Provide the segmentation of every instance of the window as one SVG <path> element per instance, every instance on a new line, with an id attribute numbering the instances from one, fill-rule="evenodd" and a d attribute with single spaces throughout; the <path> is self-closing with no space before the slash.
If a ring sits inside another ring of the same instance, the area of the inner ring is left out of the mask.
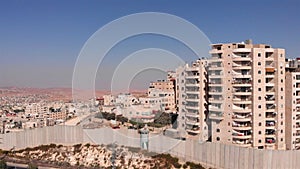
<path id="1" fill-rule="evenodd" d="M 281 91 L 283 91 L 283 88 L 281 88 Z"/>
<path id="2" fill-rule="evenodd" d="M 261 91 L 261 88 L 258 88 L 258 91 Z"/>
<path id="3" fill-rule="evenodd" d="M 261 83 L 261 79 L 258 79 L 258 83 Z"/>
<path id="4" fill-rule="evenodd" d="M 258 53 L 258 57 L 261 57 L 261 53 Z"/>
<path id="5" fill-rule="evenodd" d="M 261 96 L 260 97 L 259 95 L 258 100 L 261 100 Z"/>
<path id="6" fill-rule="evenodd" d="M 220 132 L 220 129 L 216 129 L 216 132 Z"/>
<path id="7" fill-rule="evenodd" d="M 259 69 L 258 74 L 261 74 L 261 71 Z"/>
<path id="8" fill-rule="evenodd" d="M 281 133 L 283 133 L 283 130 L 281 130 Z"/>
<path id="9" fill-rule="evenodd" d="M 259 110 L 261 107 L 261 105 L 258 105 Z"/>
<path id="10" fill-rule="evenodd" d="M 260 121 L 258 125 L 261 126 L 261 122 Z"/>
<path id="11" fill-rule="evenodd" d="M 258 66 L 261 66 L 261 62 L 258 62 Z"/>
<path id="12" fill-rule="evenodd" d="M 260 138 L 258 141 L 258 143 L 261 143 L 262 142 Z"/>
<path id="13" fill-rule="evenodd" d="M 261 135 L 261 131 L 259 131 L 258 134 Z"/>
<path id="14" fill-rule="evenodd" d="M 215 139 L 218 141 L 220 141 L 220 138 L 218 137 Z"/>
<path id="15" fill-rule="evenodd" d="M 282 143 L 283 142 L 283 138 L 281 138 Z"/>

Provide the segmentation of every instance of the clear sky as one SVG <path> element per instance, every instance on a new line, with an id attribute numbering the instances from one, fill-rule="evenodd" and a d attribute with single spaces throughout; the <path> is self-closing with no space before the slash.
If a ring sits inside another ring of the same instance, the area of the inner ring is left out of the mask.
<path id="1" fill-rule="evenodd" d="M 286 48 L 287 57 L 295 57 L 300 56 L 300 1 L 290 1 L 261 0 L 255 1 L 244 0 L 232 1 L 202 1 L 198 0 L 184 1 L 149 0 L 139 1 L 127 0 L 77 1 L 45 0 L 41 1 L 3 0 L 0 5 L 0 86 L 39 87 L 71 87 L 73 68 L 77 57 L 83 45 L 92 34 L 104 25 L 117 18 L 139 12 L 160 12 L 169 13 L 184 18 L 199 27 L 208 37 L 212 43 L 227 42 L 239 42 L 250 38 L 256 43 L 267 43 L 275 47 Z M 99 71 L 104 76 L 97 78 L 97 89 L 106 89 L 109 83 L 110 70 L 116 66 L 121 59 L 121 55 L 127 52 L 146 47 L 154 47 L 159 43 L 167 49 L 185 51 L 184 49 L 178 48 L 178 44 L 168 39 L 154 36 L 147 36 L 133 38 L 127 41 L 126 50 L 120 44 L 119 50 L 112 52 L 104 61 L 103 65 Z"/>

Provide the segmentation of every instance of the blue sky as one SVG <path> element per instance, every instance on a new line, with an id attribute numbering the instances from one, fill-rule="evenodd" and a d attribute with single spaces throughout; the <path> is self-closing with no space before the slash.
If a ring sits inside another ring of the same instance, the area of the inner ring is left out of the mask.
<path id="1" fill-rule="evenodd" d="M 208 37 L 212 43 L 227 42 L 239 42 L 250 38 L 256 43 L 267 43 L 275 47 L 286 48 L 287 57 L 295 57 L 300 56 L 300 24 L 299 1 L 248 1 L 244 0 L 234 1 L 170 1 L 162 0 L 126 1 L 122 0 L 84 1 L 61 1 L 55 0 L 33 1 L 13 0 L 13 1 L 0 1 L 0 86 L 39 87 L 71 87 L 73 68 L 77 57 L 83 45 L 92 34 L 104 25 L 117 18 L 139 12 L 160 12 L 169 13 L 184 18 L 199 27 Z M 168 39 L 154 36 L 132 38 L 126 42 L 131 45 L 124 50 L 121 45 L 118 50 L 112 52 L 105 60 L 99 74 L 106 72 L 104 76 L 97 77 L 97 89 L 106 89 L 110 83 L 109 72 L 121 61 L 121 56 L 124 52 L 146 47 L 155 47 L 159 43 L 165 48 L 171 50 L 179 50 L 184 53 L 185 49 L 180 48 L 178 43 Z"/>

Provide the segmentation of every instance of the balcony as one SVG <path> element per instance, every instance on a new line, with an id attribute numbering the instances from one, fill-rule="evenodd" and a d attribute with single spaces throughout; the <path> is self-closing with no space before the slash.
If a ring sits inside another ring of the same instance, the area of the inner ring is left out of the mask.
<path id="1" fill-rule="evenodd" d="M 241 113 L 248 113 L 252 112 L 251 106 L 248 106 L 244 108 L 234 105 L 233 104 L 233 108 L 232 106 L 234 112 Z"/>
<path id="2" fill-rule="evenodd" d="M 252 104 L 252 99 L 250 98 L 241 98 L 235 97 L 237 98 L 233 98 L 233 103 L 236 104 Z"/>
<path id="3" fill-rule="evenodd" d="M 253 82 L 249 79 L 250 80 L 234 80 L 232 84 L 233 84 L 234 87 L 251 87 L 252 83 Z"/>
<path id="4" fill-rule="evenodd" d="M 200 128 L 198 129 L 186 129 L 186 132 L 194 134 L 199 134 L 200 132 Z"/>
<path id="5" fill-rule="evenodd" d="M 197 118 L 199 117 L 199 113 L 186 113 L 185 115 L 188 117 Z"/>
<path id="6" fill-rule="evenodd" d="M 216 84 L 219 86 L 220 85 L 222 85 L 222 79 L 217 78 L 219 79 L 211 79 L 210 77 L 208 84 L 209 82 L 209 86 L 212 86 Z"/>
<path id="7" fill-rule="evenodd" d="M 243 96 L 248 95 L 252 95 L 252 90 L 249 88 L 237 87 L 236 86 L 233 90 L 234 95 L 238 96 L 243 95 Z"/>
<path id="8" fill-rule="evenodd" d="M 185 86 L 188 87 L 198 87 L 199 85 L 199 83 L 186 83 Z"/>
<path id="9" fill-rule="evenodd" d="M 250 141 L 252 140 L 246 139 L 248 140 L 234 139 L 232 142 L 232 143 L 237 145 L 241 147 L 250 147 L 252 142 Z"/>
<path id="10" fill-rule="evenodd" d="M 195 65 L 195 66 L 188 67 L 186 68 L 186 72 L 198 72 L 199 71 L 199 67 Z"/>
<path id="11" fill-rule="evenodd" d="M 266 72 L 265 77 L 268 78 L 274 78 L 275 76 L 274 72 Z"/>
<path id="12" fill-rule="evenodd" d="M 186 109 L 195 110 L 199 110 L 199 106 L 195 106 L 187 105 L 185 107 Z"/>
<path id="13" fill-rule="evenodd" d="M 276 131 L 272 129 L 270 130 L 271 129 L 267 129 L 265 133 L 266 136 L 264 137 L 269 138 L 275 138 L 276 137 L 275 132 L 276 134 Z"/>
<path id="14" fill-rule="evenodd" d="M 275 95 L 266 95 L 265 97 L 266 101 L 275 101 Z"/>
<path id="15" fill-rule="evenodd" d="M 200 124 L 198 120 L 191 120 L 187 119 L 186 122 L 187 125 L 196 126 L 198 127 Z"/>
<path id="16" fill-rule="evenodd" d="M 219 97 L 221 98 L 217 98 L 211 97 L 210 99 L 209 97 L 209 102 L 212 103 L 223 103 L 224 102 L 223 98 Z"/>
<path id="17" fill-rule="evenodd" d="M 269 95 L 274 95 L 275 93 L 275 88 L 273 86 L 272 88 L 268 88 L 266 89 L 266 93 Z"/>
<path id="18" fill-rule="evenodd" d="M 221 107 L 220 107 L 209 105 L 209 111 L 221 111 L 222 110 Z"/>
<path id="19" fill-rule="evenodd" d="M 223 114 L 224 113 L 218 112 L 214 113 L 216 112 L 212 113 L 214 112 L 210 112 L 209 115 L 209 119 L 214 120 L 223 120 L 224 119 Z"/>
<path id="20" fill-rule="evenodd" d="M 265 141 L 266 144 L 275 144 L 275 142 L 276 142 L 274 138 L 266 138 Z"/>
<path id="21" fill-rule="evenodd" d="M 247 122 L 251 121 L 251 114 L 242 115 L 238 115 L 236 114 L 232 116 L 232 119 L 237 122 Z"/>
<path id="22" fill-rule="evenodd" d="M 248 139 L 252 138 L 252 137 L 251 133 L 250 135 L 234 135 L 233 133 L 232 137 L 238 139 Z"/>
<path id="23" fill-rule="evenodd" d="M 186 127 L 186 131 L 189 133 L 195 134 L 199 134 L 200 132 L 200 127 L 198 126 L 192 126 L 190 127 Z"/>
<path id="24" fill-rule="evenodd" d="M 223 68 L 223 64 L 219 62 L 215 62 L 211 61 L 213 62 L 209 65 L 209 70 L 211 71 L 216 70 L 217 71 L 221 71 Z"/>
<path id="25" fill-rule="evenodd" d="M 216 90 L 214 89 L 209 91 L 209 95 L 222 95 L 223 91 L 222 93 L 222 90 Z"/>
<path id="26" fill-rule="evenodd" d="M 246 70 L 250 70 L 251 68 L 251 63 L 250 62 L 248 63 L 238 62 L 234 62 L 233 65 L 232 64 L 234 70 L 240 70 L 241 69 Z"/>
<path id="27" fill-rule="evenodd" d="M 209 72 L 208 70 L 208 75 L 211 76 L 216 76 L 223 75 L 223 72 L 220 70 L 210 70 Z"/>
<path id="28" fill-rule="evenodd" d="M 252 130 L 252 126 L 250 125 L 232 125 L 234 127 L 232 128 L 236 130 L 240 130 L 247 131 L 245 130 L 249 131 L 247 130 Z"/>
<path id="29" fill-rule="evenodd" d="M 250 53 L 251 52 L 251 48 L 237 48 L 232 50 L 234 51 L 232 52 L 237 53 Z"/>
<path id="30" fill-rule="evenodd" d="M 211 54 L 219 54 L 223 52 L 223 50 L 219 49 L 213 49 L 208 52 Z"/>
<path id="31" fill-rule="evenodd" d="M 267 104 L 266 107 L 267 110 L 274 109 L 275 109 L 276 105 L 277 104 Z"/>
<path id="32" fill-rule="evenodd" d="M 200 75 L 199 77 L 199 74 L 195 74 L 193 75 L 192 73 L 191 75 L 187 75 L 186 78 L 187 79 L 199 79 Z"/>
<path id="33" fill-rule="evenodd" d="M 274 73 L 275 72 L 275 68 L 273 67 L 266 67 L 265 69 L 267 73 Z"/>
<path id="34" fill-rule="evenodd" d="M 272 48 L 265 48 L 266 56 L 268 59 L 270 56 L 267 57 L 267 55 L 273 55 L 272 54 L 273 52 L 274 54 L 274 49 Z M 270 53 L 270 54 L 269 54 L 269 53 Z"/>
<path id="35" fill-rule="evenodd" d="M 187 95 L 188 94 L 199 95 L 200 93 L 200 91 L 198 90 L 186 90 Z"/>
<path id="36" fill-rule="evenodd" d="M 186 98 L 186 101 L 189 102 L 199 102 L 199 98 L 195 98 L 197 97 L 193 98 Z"/>
<path id="37" fill-rule="evenodd" d="M 232 73 L 232 76 L 237 79 L 244 78 L 251 78 L 251 74 L 250 73 L 248 74 L 236 73 Z"/>

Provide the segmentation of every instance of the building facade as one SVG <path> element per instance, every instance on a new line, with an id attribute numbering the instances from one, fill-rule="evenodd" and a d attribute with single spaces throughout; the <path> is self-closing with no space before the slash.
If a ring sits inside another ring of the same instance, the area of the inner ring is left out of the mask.
<path id="1" fill-rule="evenodd" d="M 177 78 L 176 87 L 178 110 L 178 129 L 183 136 L 190 138 L 196 138 L 202 141 L 207 141 L 209 136 L 208 133 L 208 125 L 206 120 L 208 112 L 207 109 L 207 85 L 206 87 L 207 81 L 207 75 L 206 68 L 207 60 L 197 60 L 190 65 L 186 64 L 185 66 L 180 67 L 176 70 Z"/>
<path id="2" fill-rule="evenodd" d="M 286 139 L 287 149 L 291 150 L 294 149 L 300 149 L 300 70 L 297 66 L 293 68 L 293 65 L 289 65 L 292 66 L 292 67 L 288 68 L 286 68 L 286 82 L 285 86 L 286 92 L 285 108 L 286 116 Z"/>
<path id="3" fill-rule="evenodd" d="M 176 111 L 175 100 L 175 96 L 174 85 L 172 81 L 159 80 L 156 82 L 151 82 L 148 89 L 148 97 L 158 97 L 162 98 L 162 105 L 163 111 L 170 112 L 174 112 Z"/>
<path id="4" fill-rule="evenodd" d="M 272 48 L 270 45 L 258 44 L 252 44 L 250 40 L 245 43 L 239 43 L 217 44 L 212 45 L 211 53 L 211 57 L 208 70 L 209 84 L 209 117 L 211 121 L 211 128 L 212 142 L 218 142 L 237 145 L 245 147 L 253 147 L 263 149 L 286 149 L 285 135 L 285 50 Z"/>

